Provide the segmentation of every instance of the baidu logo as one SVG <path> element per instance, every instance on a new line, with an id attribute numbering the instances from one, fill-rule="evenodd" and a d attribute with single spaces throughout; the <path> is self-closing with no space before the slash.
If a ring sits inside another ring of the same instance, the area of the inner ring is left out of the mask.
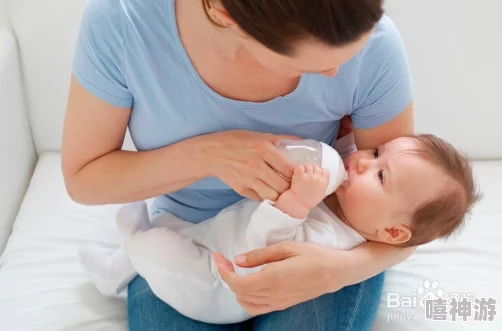
<path id="1" fill-rule="evenodd" d="M 442 298 L 445 294 L 444 290 L 439 286 L 439 282 L 435 280 L 432 281 L 425 279 L 422 285 L 418 286 L 416 291 L 410 296 L 404 296 L 397 293 L 391 292 L 387 293 L 387 308 L 397 308 L 401 307 L 406 308 L 417 308 L 415 307 L 426 308 L 426 300 L 437 300 L 438 298 Z"/>

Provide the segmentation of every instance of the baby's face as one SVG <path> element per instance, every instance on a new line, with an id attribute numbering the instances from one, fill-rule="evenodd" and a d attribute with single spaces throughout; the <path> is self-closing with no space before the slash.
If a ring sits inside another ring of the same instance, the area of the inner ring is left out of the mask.
<path id="1" fill-rule="evenodd" d="M 410 235 L 408 227 L 410 214 L 421 204 L 433 197 L 441 180 L 441 172 L 437 168 L 410 151 L 417 150 L 418 142 L 412 138 L 398 138 L 373 150 L 361 150 L 352 154 L 346 159 L 345 164 L 348 174 L 348 181 L 340 186 L 335 193 L 348 223 L 369 240 L 391 243 L 395 244 L 407 241 Z"/>

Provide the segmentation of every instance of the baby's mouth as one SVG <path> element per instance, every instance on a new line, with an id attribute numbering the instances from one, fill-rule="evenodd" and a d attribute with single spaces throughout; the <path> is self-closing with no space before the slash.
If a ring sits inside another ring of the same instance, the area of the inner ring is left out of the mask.
<path id="1" fill-rule="evenodd" d="M 341 186 L 345 188 L 347 188 L 349 185 L 350 172 L 350 168 L 346 166 L 346 171 L 347 173 L 344 180 L 342 181 Z"/>

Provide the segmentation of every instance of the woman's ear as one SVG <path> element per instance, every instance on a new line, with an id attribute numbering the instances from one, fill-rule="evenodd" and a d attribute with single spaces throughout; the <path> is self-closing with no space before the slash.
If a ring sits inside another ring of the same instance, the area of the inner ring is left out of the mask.
<path id="1" fill-rule="evenodd" d="M 381 241 L 390 244 L 402 244 L 410 240 L 412 234 L 410 229 L 404 225 L 396 225 L 396 226 L 385 228 L 384 230 L 378 231 L 378 236 Z"/>
<path id="2" fill-rule="evenodd" d="M 214 23 L 220 27 L 229 29 L 232 33 L 241 38 L 247 39 L 248 36 L 240 27 L 225 9 L 217 6 L 211 6 L 207 11 L 210 18 Z"/>
<path id="3" fill-rule="evenodd" d="M 222 27 L 229 28 L 236 28 L 237 26 L 236 22 L 233 19 L 225 9 L 214 6 L 211 6 L 208 10 L 208 14 L 213 21 L 213 22 Z"/>

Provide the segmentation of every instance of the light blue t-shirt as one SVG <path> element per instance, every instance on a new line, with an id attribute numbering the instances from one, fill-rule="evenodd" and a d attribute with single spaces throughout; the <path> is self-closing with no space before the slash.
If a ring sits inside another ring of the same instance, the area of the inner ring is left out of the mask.
<path id="1" fill-rule="evenodd" d="M 316 74 L 303 74 L 297 88 L 289 94 L 266 102 L 247 102 L 228 99 L 216 93 L 202 80 L 192 65 L 180 39 L 175 16 L 175 0 L 89 0 L 84 11 L 73 62 L 73 73 L 81 85 L 101 100 L 117 107 L 133 107 L 128 129 L 138 150 L 149 150 L 168 145 L 193 136 L 225 130 L 240 129 L 291 135 L 318 140 L 330 144 L 337 135 L 340 120 L 344 115 L 351 114 L 355 128 L 365 129 L 379 126 L 391 120 L 404 110 L 412 98 L 411 79 L 405 51 L 397 29 L 388 17 L 383 17 L 364 49 L 348 62 L 339 68 L 339 73 L 331 78 Z M 208 218 L 242 198 L 217 178 L 207 178 L 179 191 L 155 198 L 154 211 L 168 211 L 187 221 L 198 222 Z"/>

